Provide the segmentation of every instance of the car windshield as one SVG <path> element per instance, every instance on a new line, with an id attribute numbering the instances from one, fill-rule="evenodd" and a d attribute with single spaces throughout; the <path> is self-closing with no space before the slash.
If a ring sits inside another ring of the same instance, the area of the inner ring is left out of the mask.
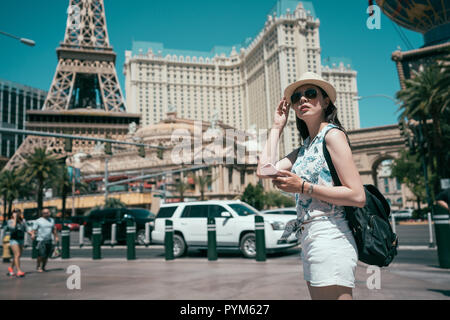
<path id="1" fill-rule="evenodd" d="M 294 210 L 283 210 L 285 211 L 281 211 L 278 213 L 282 214 L 297 215 L 297 212 Z"/>
<path id="2" fill-rule="evenodd" d="M 237 204 L 229 204 L 230 207 L 240 216 L 246 216 L 259 214 L 259 212 L 255 209 L 248 205 L 239 203 L 235 203 Z"/>
<path id="3" fill-rule="evenodd" d="M 147 210 L 143 209 L 134 209 L 130 210 L 130 212 L 134 217 L 139 218 L 148 218 L 153 216 L 153 214 Z"/>

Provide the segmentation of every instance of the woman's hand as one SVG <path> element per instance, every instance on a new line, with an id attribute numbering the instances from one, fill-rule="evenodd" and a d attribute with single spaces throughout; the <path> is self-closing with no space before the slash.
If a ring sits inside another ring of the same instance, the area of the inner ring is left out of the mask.
<path id="1" fill-rule="evenodd" d="M 283 176 L 275 178 L 272 181 L 274 185 L 274 186 L 283 191 L 293 193 L 301 193 L 301 189 L 303 181 L 299 176 L 289 171 L 283 170 L 279 170 L 283 175 Z"/>
<path id="2" fill-rule="evenodd" d="M 285 124 L 286 125 L 289 114 L 290 108 L 290 104 L 288 103 L 286 98 L 284 97 L 280 102 L 275 112 L 274 117 L 273 128 L 280 129 L 284 129 Z"/>

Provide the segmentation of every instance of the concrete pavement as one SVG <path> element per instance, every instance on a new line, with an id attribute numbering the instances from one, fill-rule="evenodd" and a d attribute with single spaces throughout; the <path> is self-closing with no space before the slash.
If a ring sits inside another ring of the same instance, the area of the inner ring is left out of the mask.
<path id="1" fill-rule="evenodd" d="M 117 299 L 220 300 L 297 300 L 310 299 L 306 284 L 303 279 L 302 266 L 298 249 L 287 255 L 269 258 L 264 263 L 235 256 L 220 257 L 217 261 L 209 262 L 205 256 L 190 256 L 171 261 L 165 261 L 164 256 L 158 255 L 151 259 L 141 259 L 130 261 L 124 259 L 108 258 L 94 261 L 90 258 L 74 258 L 66 260 L 57 259 L 48 261 L 49 272 L 41 273 L 34 271 L 35 261 L 30 258 L 22 258 L 23 269 L 28 272 L 24 278 L 11 278 L 5 275 L 8 264 L 2 264 L 4 272 L 0 279 L 0 299 Z M 380 270 L 380 289 L 369 287 L 377 285 L 373 271 L 369 272 L 366 264 L 358 263 L 356 275 L 356 286 L 353 297 L 358 300 L 425 299 L 450 300 L 450 269 L 439 269 L 434 265 L 409 264 L 399 262 Z M 74 274 L 65 273 L 71 264 L 79 267 L 81 289 L 69 289 L 66 283 L 73 283 Z"/>

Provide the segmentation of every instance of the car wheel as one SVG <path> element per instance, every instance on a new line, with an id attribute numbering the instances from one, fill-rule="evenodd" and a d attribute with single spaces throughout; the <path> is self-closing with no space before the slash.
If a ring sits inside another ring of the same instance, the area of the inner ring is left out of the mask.
<path id="1" fill-rule="evenodd" d="M 183 237 L 177 234 L 174 234 L 173 237 L 173 250 L 174 258 L 177 258 L 183 256 L 186 252 L 187 247 Z"/>
<path id="2" fill-rule="evenodd" d="M 256 256 L 256 241 L 255 234 L 253 233 L 246 233 L 242 238 L 240 244 L 240 249 L 243 255 L 247 258 L 255 258 Z"/>
<path id="3" fill-rule="evenodd" d="M 136 240 L 137 244 L 142 245 L 146 245 L 145 232 L 145 230 L 139 230 L 136 235 Z"/>

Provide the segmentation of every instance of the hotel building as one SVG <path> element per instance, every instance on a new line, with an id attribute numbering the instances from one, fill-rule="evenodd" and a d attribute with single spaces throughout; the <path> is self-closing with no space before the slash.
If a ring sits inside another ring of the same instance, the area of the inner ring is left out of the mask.
<path id="1" fill-rule="evenodd" d="M 26 110 L 40 110 L 44 103 L 47 93 L 46 91 L 23 85 L 9 81 L 0 79 L 0 112 L 1 126 L 4 128 L 20 129 L 25 130 L 26 114 Z M 0 133 L 0 155 L 2 159 L 2 163 L 14 155 L 15 151 L 20 145 L 24 139 L 24 136 L 20 135 L 4 133 Z"/>
<path id="2" fill-rule="evenodd" d="M 124 67 L 127 108 L 129 112 L 142 114 L 142 126 L 154 125 L 164 118 L 167 112 L 175 110 L 180 118 L 209 121 L 219 120 L 226 124 L 239 129 L 267 129 L 271 127 L 275 109 L 282 97 L 284 88 L 305 72 L 310 71 L 320 74 L 336 87 L 338 114 L 342 124 L 348 130 L 360 128 L 358 104 L 352 97 L 357 95 L 356 73 L 344 59 L 327 58 L 322 63 L 319 32 L 320 23 L 311 2 L 288 0 L 279 0 L 269 13 L 262 29 L 257 36 L 240 44 L 230 47 L 215 47 L 209 52 L 166 49 L 162 43 L 148 42 L 133 42 L 132 50 L 125 52 L 126 58 Z M 284 131 L 280 146 L 280 154 L 284 154 L 299 146 L 300 140 L 292 110 L 290 120 Z"/>

